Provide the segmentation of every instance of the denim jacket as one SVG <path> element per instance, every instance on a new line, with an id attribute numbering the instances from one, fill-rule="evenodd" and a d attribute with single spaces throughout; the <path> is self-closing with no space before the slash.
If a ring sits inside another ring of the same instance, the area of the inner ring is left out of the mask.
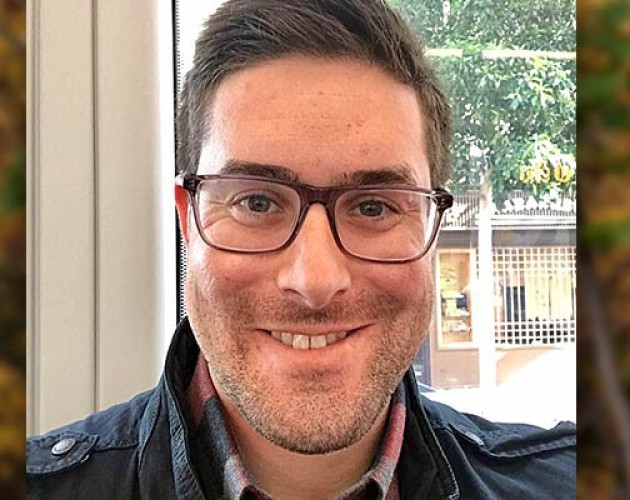
<path id="1" fill-rule="evenodd" d="M 199 350 L 187 320 L 177 327 L 168 355 L 164 373 L 156 387 L 124 403 L 94 414 L 83 420 L 29 439 L 27 445 L 27 496 L 33 499 L 182 499 L 225 498 L 220 469 L 214 473 L 213 491 L 203 493 L 191 455 L 185 390 L 193 371 Z M 461 413 L 449 407 L 429 400 L 419 394 L 413 373 L 410 369 L 401 383 L 406 384 L 407 410 L 403 445 L 397 468 L 400 499 L 485 499 L 575 499 L 576 436 L 574 424 L 562 423 L 550 431 L 523 424 L 499 424 L 471 415 Z"/>

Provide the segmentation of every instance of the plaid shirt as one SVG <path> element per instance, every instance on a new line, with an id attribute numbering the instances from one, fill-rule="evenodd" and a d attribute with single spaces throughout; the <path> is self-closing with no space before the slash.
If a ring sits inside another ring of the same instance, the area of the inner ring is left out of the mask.
<path id="1" fill-rule="evenodd" d="M 223 470 L 224 498 L 243 500 L 247 499 L 266 500 L 271 498 L 253 483 L 241 459 L 225 418 L 204 358 L 200 352 L 193 376 L 187 390 L 187 399 L 192 420 L 193 442 L 199 443 L 197 454 L 212 452 L 211 460 Z M 362 499 L 399 500 L 396 468 L 402 445 L 406 415 L 404 384 L 400 384 L 394 394 L 385 435 L 371 468 L 351 487 L 338 496 L 338 500 L 357 500 Z M 203 469 L 198 470 L 203 485 Z M 211 441 L 213 445 L 209 448 L 204 445 Z"/>

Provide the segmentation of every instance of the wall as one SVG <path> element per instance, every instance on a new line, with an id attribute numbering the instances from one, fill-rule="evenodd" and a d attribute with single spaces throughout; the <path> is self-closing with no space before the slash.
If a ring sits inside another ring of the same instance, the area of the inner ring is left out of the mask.
<path id="1" fill-rule="evenodd" d="M 27 92 L 29 105 L 27 121 L 27 190 L 28 216 L 27 243 L 28 279 L 27 288 L 28 434 L 37 434 L 125 399 L 154 384 L 161 370 L 166 344 L 175 324 L 175 231 L 173 201 L 173 93 L 172 22 L 170 2 L 107 0 L 30 0 L 28 6 Z"/>
<path id="2" fill-rule="evenodd" d="M 477 349 L 456 350 L 454 349 L 440 349 L 442 350 L 431 349 L 431 385 L 438 389 L 445 389 L 465 387 L 479 387 L 479 355 Z"/>

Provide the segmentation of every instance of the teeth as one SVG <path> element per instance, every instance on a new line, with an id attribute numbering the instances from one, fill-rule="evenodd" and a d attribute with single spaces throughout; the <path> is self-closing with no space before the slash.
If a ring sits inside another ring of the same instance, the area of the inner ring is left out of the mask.
<path id="1" fill-rule="evenodd" d="M 306 350 L 311 349 L 319 349 L 332 344 L 347 337 L 348 332 L 341 332 L 324 335 L 313 336 L 298 334 L 292 334 L 287 332 L 271 331 L 271 336 L 284 344 L 292 347 L 298 349 Z"/>
<path id="2" fill-rule="evenodd" d="M 308 336 L 304 335 L 294 335 L 292 347 L 293 345 L 293 348 L 302 349 L 309 349 L 309 340 Z"/>
<path id="3" fill-rule="evenodd" d="M 327 337 L 323 335 L 319 335 L 321 336 L 314 336 L 310 338 L 310 348 L 313 349 L 317 349 L 321 348 L 326 347 L 327 343 Z"/>

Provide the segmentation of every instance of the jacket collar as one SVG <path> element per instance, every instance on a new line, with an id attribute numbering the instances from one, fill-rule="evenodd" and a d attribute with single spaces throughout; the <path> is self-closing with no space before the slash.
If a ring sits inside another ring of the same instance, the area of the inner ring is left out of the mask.
<path id="1" fill-rule="evenodd" d="M 424 403 L 426 399 L 419 392 L 414 370 L 410 368 L 406 373 L 402 382 L 407 388 L 407 409 L 408 417 L 406 422 L 405 435 L 398 468 L 401 498 L 442 498 L 450 500 L 457 500 L 460 496 L 458 485 L 452 468 L 439 442 L 426 411 Z M 421 481 L 422 475 L 418 474 L 418 468 L 422 468 L 427 476 Z"/>

